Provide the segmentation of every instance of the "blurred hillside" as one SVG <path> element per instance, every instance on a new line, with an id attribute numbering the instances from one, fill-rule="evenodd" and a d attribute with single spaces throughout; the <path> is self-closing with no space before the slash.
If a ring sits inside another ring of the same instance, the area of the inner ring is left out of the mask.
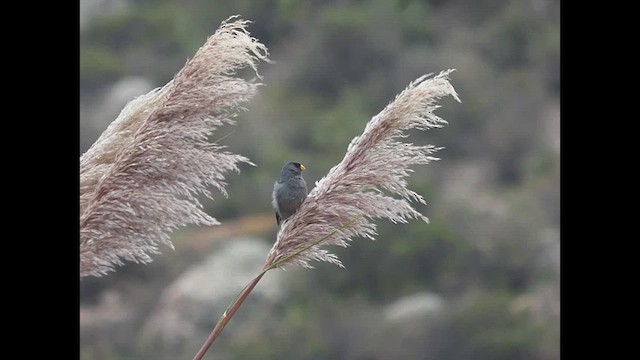
<path id="1" fill-rule="evenodd" d="M 416 221 L 404 226 L 380 222 L 377 242 L 357 238 L 349 249 L 334 249 L 347 270 L 320 263 L 314 270 L 291 270 L 272 275 L 274 282 L 258 284 L 265 293 L 243 307 L 209 353 L 213 359 L 560 359 L 560 326 L 559 301 L 560 243 L 560 2 L 548 0 L 318 0 L 212 1 L 83 0 L 80 4 L 80 153 L 85 152 L 131 98 L 167 83 L 224 20 L 235 13 L 253 21 L 248 30 L 268 47 L 273 64 L 260 64 L 259 71 L 266 85 L 237 119 L 238 126 L 221 128 L 215 135 L 232 151 L 249 157 L 258 167 L 245 166 L 239 174 L 229 174 L 228 197 L 205 202 L 207 212 L 223 223 L 214 228 L 187 228 L 173 233 L 174 252 L 166 246 L 150 265 L 127 264 L 104 278 L 84 278 L 80 285 L 80 353 L 82 359 L 191 359 L 233 296 L 263 264 L 257 249 L 266 253 L 277 233 L 270 200 L 273 183 L 286 160 L 303 162 L 309 188 L 340 161 L 350 140 L 363 131 L 364 125 L 413 80 L 423 74 L 455 68 L 450 78 L 463 103 L 445 98 L 436 113 L 450 123 L 444 128 L 412 133 L 408 141 L 445 147 L 438 155 L 442 160 L 417 169 L 409 179 L 410 188 L 423 195 L 429 205 L 417 208 L 431 219 L 429 225 Z M 220 269 L 221 254 L 250 260 Z"/>

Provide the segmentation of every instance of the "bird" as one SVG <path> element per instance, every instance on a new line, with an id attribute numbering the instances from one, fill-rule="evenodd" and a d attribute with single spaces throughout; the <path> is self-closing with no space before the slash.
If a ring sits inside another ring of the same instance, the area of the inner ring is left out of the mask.
<path id="1" fill-rule="evenodd" d="M 285 164 L 281 171 L 280 177 L 274 184 L 272 196 L 272 204 L 275 210 L 276 220 L 278 226 L 296 212 L 306 198 L 308 193 L 306 183 L 302 176 L 302 172 L 305 170 L 305 166 L 300 163 L 290 161 Z"/>

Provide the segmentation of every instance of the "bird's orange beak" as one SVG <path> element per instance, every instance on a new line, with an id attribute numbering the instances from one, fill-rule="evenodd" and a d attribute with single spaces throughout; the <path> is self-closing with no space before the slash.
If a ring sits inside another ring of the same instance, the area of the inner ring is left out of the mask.
<path id="1" fill-rule="evenodd" d="M 301 171 L 304 171 L 306 169 L 304 165 L 301 164 L 300 167 Z"/>

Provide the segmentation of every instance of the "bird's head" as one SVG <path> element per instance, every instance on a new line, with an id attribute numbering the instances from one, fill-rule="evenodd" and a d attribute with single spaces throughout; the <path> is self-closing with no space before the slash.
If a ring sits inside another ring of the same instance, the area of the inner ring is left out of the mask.
<path id="1" fill-rule="evenodd" d="M 299 175 L 306 169 L 305 166 L 300 163 L 296 162 L 289 162 L 284 165 L 282 169 L 281 174 L 283 176 L 286 174 Z"/>

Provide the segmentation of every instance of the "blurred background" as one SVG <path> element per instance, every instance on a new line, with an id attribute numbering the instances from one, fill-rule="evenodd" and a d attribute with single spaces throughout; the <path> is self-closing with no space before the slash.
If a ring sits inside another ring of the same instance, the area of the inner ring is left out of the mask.
<path id="1" fill-rule="evenodd" d="M 261 63 L 258 69 L 265 85 L 237 119 L 238 125 L 221 128 L 215 136 L 233 152 L 249 157 L 257 166 L 242 166 L 241 174 L 228 174 L 228 199 L 217 193 L 214 201 L 204 200 L 205 210 L 223 224 L 212 228 L 187 227 L 171 234 L 175 250 L 163 246 L 150 265 L 128 263 L 103 278 L 86 277 L 80 281 L 80 354 L 82 359 L 191 359 L 235 295 L 260 270 L 277 232 L 270 198 L 273 184 L 286 160 L 303 162 L 309 188 L 341 160 L 350 140 L 363 131 L 365 124 L 413 80 L 424 74 L 455 68 L 450 78 L 463 103 L 446 98 L 436 112 L 450 123 L 444 128 L 412 133 L 407 141 L 446 147 L 436 155 L 443 160 L 418 168 L 408 180 L 411 188 L 424 196 L 428 204 L 417 208 L 430 219 L 430 224 L 414 221 L 405 226 L 379 221 L 377 241 L 355 239 L 349 249 L 333 248 L 347 269 L 320 263 L 313 270 L 293 268 L 268 273 L 208 353 L 210 359 L 560 359 L 560 2 L 551 0 L 273 0 L 255 1 L 81 0 L 80 5 L 80 154 L 86 151 L 130 99 L 166 84 L 224 20 L 235 13 L 253 22 L 248 31 L 268 47 L 273 64 Z M 256 75 L 244 71 L 239 75 L 251 78 Z"/>

